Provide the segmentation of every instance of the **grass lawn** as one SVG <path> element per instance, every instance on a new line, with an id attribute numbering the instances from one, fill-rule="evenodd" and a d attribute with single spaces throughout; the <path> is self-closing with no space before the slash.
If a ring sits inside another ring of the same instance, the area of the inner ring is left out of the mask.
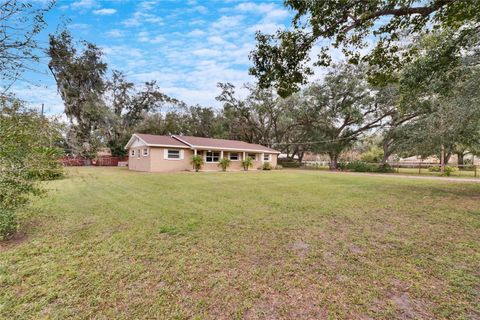
<path id="1" fill-rule="evenodd" d="M 335 174 L 318 171 L 276 171 L 266 172 L 149 174 L 132 172 L 119 168 L 72 168 L 65 179 L 48 183 L 51 192 L 35 204 L 23 227 L 27 234 L 25 238 L 0 245 L 0 319 L 83 318 L 112 319 L 192 319 L 480 319 L 480 184 Z"/>

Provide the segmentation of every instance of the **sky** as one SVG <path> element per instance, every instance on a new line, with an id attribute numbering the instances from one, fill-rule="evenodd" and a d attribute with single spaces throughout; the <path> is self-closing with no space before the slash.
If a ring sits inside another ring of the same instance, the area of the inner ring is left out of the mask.
<path id="1" fill-rule="evenodd" d="M 238 89 L 245 83 L 256 80 L 247 73 L 251 64 L 248 57 L 249 53 L 255 46 L 255 32 L 259 30 L 265 33 L 274 33 L 277 29 L 289 26 L 293 13 L 284 8 L 281 0 L 264 1 L 254 0 L 249 1 L 191 0 L 147 0 L 143 1 L 125 0 L 89 0 L 61 1 L 46 15 L 47 27 L 37 38 L 42 46 L 48 45 L 48 34 L 58 31 L 64 23 L 77 40 L 84 40 L 94 43 L 102 49 L 110 70 L 116 69 L 124 72 L 129 80 L 139 84 L 147 81 L 156 80 L 162 91 L 171 96 L 193 105 L 198 104 L 204 106 L 217 108 L 221 105 L 214 98 L 221 92 L 217 87 L 217 82 L 232 82 Z M 25 75 L 29 82 L 18 81 L 11 90 L 33 107 L 40 107 L 44 102 L 46 114 L 59 114 L 63 112 L 63 104 L 56 91 L 56 85 L 47 68 L 48 61 L 47 57 L 43 57 L 35 72 Z"/>

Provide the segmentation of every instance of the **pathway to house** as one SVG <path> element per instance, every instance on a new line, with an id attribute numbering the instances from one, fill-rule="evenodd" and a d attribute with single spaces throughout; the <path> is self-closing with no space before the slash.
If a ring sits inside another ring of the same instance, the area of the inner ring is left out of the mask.
<path id="1" fill-rule="evenodd" d="M 343 174 L 347 175 L 366 176 L 383 177 L 390 178 L 411 179 L 436 180 L 450 182 L 455 182 L 476 183 L 480 183 L 480 178 L 463 178 L 451 177 L 429 176 L 423 176 L 411 175 L 397 174 L 375 173 L 350 172 L 349 172 L 322 170 L 322 172 L 333 174 Z M 313 170 L 305 170 L 308 171 L 315 171 Z"/>

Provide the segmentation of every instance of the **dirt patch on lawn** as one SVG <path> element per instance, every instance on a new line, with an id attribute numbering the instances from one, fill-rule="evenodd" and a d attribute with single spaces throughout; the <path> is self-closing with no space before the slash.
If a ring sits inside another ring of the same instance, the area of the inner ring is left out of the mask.
<path id="1" fill-rule="evenodd" d="M 289 245 L 289 249 L 291 250 L 297 255 L 301 258 L 304 259 L 308 254 L 310 249 L 310 245 L 300 240 L 299 240 Z"/>
<path id="2" fill-rule="evenodd" d="M 358 246 L 354 244 L 350 244 L 348 247 L 349 251 L 354 254 L 363 254 L 364 252 L 364 250 Z"/>
<path id="3" fill-rule="evenodd" d="M 7 240 L 3 241 L 0 241 L 0 252 L 7 250 L 10 248 L 15 247 L 26 241 L 28 237 L 26 233 L 22 231 L 17 231 L 14 235 Z"/>
<path id="4" fill-rule="evenodd" d="M 393 304 L 398 312 L 399 319 L 435 319 L 430 313 L 426 311 L 427 306 L 422 300 L 416 299 L 411 298 L 409 294 L 405 292 L 390 292 L 389 295 L 390 302 Z"/>

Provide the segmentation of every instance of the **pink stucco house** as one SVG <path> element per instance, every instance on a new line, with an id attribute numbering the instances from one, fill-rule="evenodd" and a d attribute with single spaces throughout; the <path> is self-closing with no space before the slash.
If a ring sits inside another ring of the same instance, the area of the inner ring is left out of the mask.
<path id="1" fill-rule="evenodd" d="M 277 158 L 280 152 L 270 148 L 257 144 L 253 144 L 240 141 L 189 136 L 174 135 L 168 136 L 144 134 L 139 134 L 135 133 L 124 148 L 129 150 L 129 157 L 128 166 L 130 170 L 152 172 L 162 172 L 187 171 L 194 170 L 191 162 L 193 155 L 201 155 L 204 160 L 204 165 L 201 171 L 217 171 L 221 169 L 218 166 L 219 160 L 223 158 L 229 158 L 231 163 L 228 169 L 230 171 L 242 169 L 241 163 L 242 159 L 249 157 L 253 159 L 253 168 L 257 168 L 268 162 L 275 167 L 277 163 Z"/>

